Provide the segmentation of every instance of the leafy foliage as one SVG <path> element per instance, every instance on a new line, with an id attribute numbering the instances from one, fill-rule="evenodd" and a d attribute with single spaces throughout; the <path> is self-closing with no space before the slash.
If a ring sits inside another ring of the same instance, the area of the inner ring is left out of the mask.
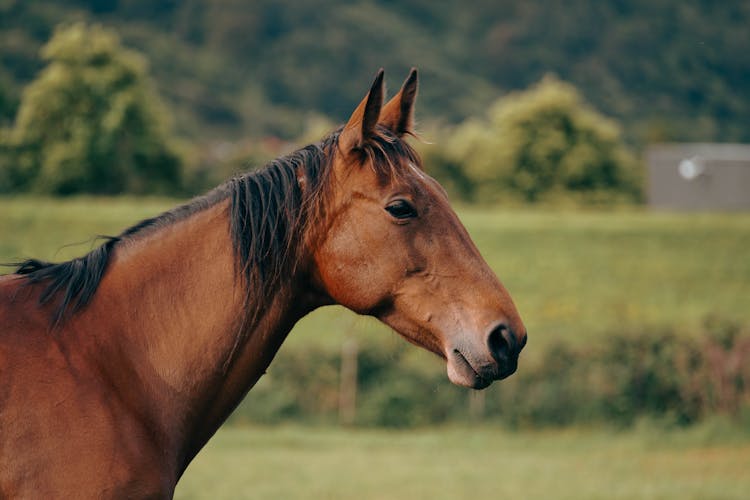
<path id="1" fill-rule="evenodd" d="M 5 188 L 28 189 L 41 193 L 68 194 L 79 192 L 111 194 L 125 192 L 138 193 L 175 191 L 180 181 L 180 160 L 169 138 L 166 111 L 158 99 L 146 75 L 146 63 L 137 53 L 123 48 L 113 33 L 99 26 L 88 27 L 80 23 L 59 29 L 41 53 L 49 64 L 24 91 L 15 125 L 5 142 L 12 158 L 3 164 Z"/>
<path id="2" fill-rule="evenodd" d="M 750 333 L 739 324 L 715 319 L 707 320 L 705 334 L 700 337 L 680 336 L 668 330 L 631 333 L 627 331 L 613 333 L 607 340 L 587 347 L 574 347 L 561 343 L 545 349 L 541 362 L 523 365 L 517 374 L 505 381 L 494 384 L 483 392 L 486 418 L 501 421 L 512 426 L 537 427 L 598 422 L 630 427 L 643 417 L 656 418 L 673 425 L 692 424 L 716 414 L 742 420 L 750 409 Z M 429 369 L 409 362 L 408 346 L 387 346 L 373 343 L 359 350 L 359 390 L 356 422 L 362 426 L 409 427 L 470 419 L 469 391 L 451 385 L 445 378 L 444 369 L 436 364 Z M 270 368 L 269 376 L 252 390 L 233 418 L 265 423 L 300 420 L 335 421 L 337 408 L 338 370 L 342 359 L 338 352 L 315 349 L 283 352 Z"/>
<path id="3" fill-rule="evenodd" d="M 463 166 L 446 172 L 448 179 L 455 179 L 459 171 L 474 184 L 470 190 L 464 189 L 461 194 L 473 196 L 481 200 L 496 200 L 509 197 L 521 197 L 524 201 L 535 202 L 565 192 L 571 192 L 588 200 L 609 200 L 617 196 L 632 199 L 638 196 L 636 162 L 623 145 L 618 126 L 589 107 L 574 87 L 550 75 L 526 92 L 513 93 L 501 98 L 493 104 L 484 120 L 469 120 L 451 132 L 446 139 L 446 146 L 438 165 L 452 165 Z"/>
<path id="4" fill-rule="evenodd" d="M 651 140 L 748 141 L 750 61 L 746 54 L 750 41 L 750 3 L 743 0 L 717 2 L 572 0 L 567 2 L 500 0 L 475 2 L 470 9 L 461 1 L 328 0 L 296 1 L 193 0 L 181 2 L 74 0 L 0 0 L 0 65 L 16 90 L 32 79 L 42 64 L 34 55 L 61 20 L 96 21 L 116 28 L 127 44 L 148 55 L 160 90 L 177 114 L 179 131 L 192 138 L 278 135 L 288 140 L 300 134 L 302 120 L 310 111 L 344 121 L 377 68 L 386 67 L 390 75 L 405 74 L 410 66 L 419 66 L 423 77 L 418 118 L 438 118 L 452 124 L 481 113 L 500 93 L 526 88 L 550 71 L 579 88 L 592 105 L 625 124 L 628 140 L 641 143 Z"/>

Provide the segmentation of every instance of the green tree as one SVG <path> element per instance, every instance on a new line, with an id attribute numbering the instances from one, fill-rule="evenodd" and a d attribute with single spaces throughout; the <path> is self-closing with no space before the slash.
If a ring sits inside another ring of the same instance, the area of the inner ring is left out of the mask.
<path id="1" fill-rule="evenodd" d="M 13 161 L 0 162 L 0 168 L 7 170 L 0 178 L 15 189 L 55 194 L 90 193 L 111 194 L 125 192 L 137 193 L 174 191 L 180 183 L 180 160 L 169 137 L 167 112 L 157 96 L 147 76 L 147 64 L 140 55 L 121 46 L 116 35 L 103 27 L 75 24 L 57 30 L 47 45 L 42 48 L 42 56 L 49 64 L 24 91 L 15 124 L 6 140 L 13 152 Z"/>
<path id="2" fill-rule="evenodd" d="M 458 127 L 448 140 L 446 158 L 463 166 L 465 173 L 475 184 L 476 198 L 492 201 L 513 196 L 532 203 L 560 195 L 576 197 L 583 200 L 607 201 L 619 197 L 634 199 L 639 196 L 637 164 L 622 143 L 619 128 L 615 122 L 601 115 L 587 105 L 573 86 L 548 75 L 540 82 L 528 90 L 507 95 L 492 105 L 485 120 L 469 120 Z"/>

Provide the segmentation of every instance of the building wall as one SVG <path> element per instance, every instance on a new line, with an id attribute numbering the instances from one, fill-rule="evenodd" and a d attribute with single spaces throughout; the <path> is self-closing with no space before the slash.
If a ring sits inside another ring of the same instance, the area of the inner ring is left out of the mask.
<path id="1" fill-rule="evenodd" d="M 655 208 L 682 210 L 750 210 L 750 145 L 728 144 L 662 144 L 652 146 L 647 150 L 648 185 L 647 189 L 649 205 Z"/>

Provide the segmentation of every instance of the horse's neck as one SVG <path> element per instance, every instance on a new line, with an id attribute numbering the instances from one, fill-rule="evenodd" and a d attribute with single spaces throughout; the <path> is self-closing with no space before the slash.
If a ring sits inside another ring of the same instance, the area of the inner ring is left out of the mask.
<path id="1" fill-rule="evenodd" d="M 222 202 L 174 224 L 120 245 L 92 303 L 80 316 L 79 323 L 88 324 L 89 334 L 96 336 L 95 349 L 106 351 L 102 359 L 110 360 L 102 368 L 115 386 L 124 384 L 123 394 L 132 394 L 132 404 L 145 409 L 170 448 L 174 448 L 182 467 L 200 449 L 263 373 L 294 323 L 312 308 L 298 295 L 299 285 L 289 278 L 283 282 L 252 328 L 245 324 L 245 289 L 237 271 L 229 230 L 227 202 Z M 114 325 L 106 331 L 95 331 L 94 325 Z"/>

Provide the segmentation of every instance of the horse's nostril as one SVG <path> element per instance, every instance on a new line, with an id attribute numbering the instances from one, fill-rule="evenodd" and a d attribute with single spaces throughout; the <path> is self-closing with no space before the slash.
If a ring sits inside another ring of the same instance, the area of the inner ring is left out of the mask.
<path id="1" fill-rule="evenodd" d="M 493 328 L 488 337 L 488 347 L 493 358 L 500 363 L 507 361 L 516 351 L 516 342 L 514 337 L 505 323 L 501 323 Z"/>

